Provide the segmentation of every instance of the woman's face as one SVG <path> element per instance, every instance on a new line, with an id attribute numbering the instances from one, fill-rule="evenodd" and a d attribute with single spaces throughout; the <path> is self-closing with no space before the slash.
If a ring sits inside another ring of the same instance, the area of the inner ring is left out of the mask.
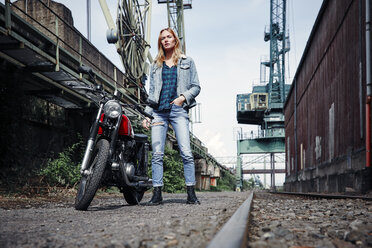
<path id="1" fill-rule="evenodd" d="M 165 52 L 170 51 L 174 48 L 176 44 L 176 40 L 174 36 L 169 31 L 165 30 L 161 33 L 161 43 L 163 48 Z"/>

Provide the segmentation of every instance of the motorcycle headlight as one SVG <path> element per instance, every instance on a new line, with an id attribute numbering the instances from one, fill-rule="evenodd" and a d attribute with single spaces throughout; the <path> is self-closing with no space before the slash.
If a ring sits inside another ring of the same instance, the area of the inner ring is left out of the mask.
<path id="1" fill-rule="evenodd" d="M 115 118 L 119 117 L 122 111 L 121 112 L 121 107 L 119 103 L 114 100 L 107 101 L 104 107 L 104 112 L 105 116 L 109 117 L 110 118 Z"/>

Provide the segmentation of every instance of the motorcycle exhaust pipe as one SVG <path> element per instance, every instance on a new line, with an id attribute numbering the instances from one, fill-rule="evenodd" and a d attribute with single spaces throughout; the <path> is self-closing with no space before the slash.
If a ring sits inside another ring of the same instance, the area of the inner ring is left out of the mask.
<path id="1" fill-rule="evenodd" d="M 121 173 L 124 181 L 127 186 L 137 186 L 136 183 L 133 183 L 129 181 L 127 174 L 127 167 L 126 163 L 121 163 L 120 166 Z"/>
<path id="2" fill-rule="evenodd" d="M 127 171 L 127 165 L 125 164 L 121 164 L 120 167 L 121 173 L 126 186 L 130 186 L 137 187 L 135 186 L 144 187 L 150 187 L 152 186 L 152 182 L 147 180 L 149 179 L 146 177 L 141 177 L 133 176 L 133 179 L 139 180 L 144 179 L 143 181 L 148 181 L 146 182 L 130 182 L 128 178 Z"/>

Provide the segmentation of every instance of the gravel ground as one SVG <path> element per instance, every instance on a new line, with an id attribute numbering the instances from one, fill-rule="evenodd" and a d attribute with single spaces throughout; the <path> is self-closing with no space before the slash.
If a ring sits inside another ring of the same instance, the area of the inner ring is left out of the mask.
<path id="1" fill-rule="evenodd" d="M 186 194 L 163 194 L 164 204 L 157 206 L 129 206 L 120 194 L 96 197 L 87 211 L 76 211 L 73 207 L 74 198 L 70 197 L 57 201 L 50 201 L 28 198 L 23 200 L 0 197 L 0 247 L 132 247 L 205 247 L 222 226 L 233 214 L 240 205 L 247 199 L 249 192 L 196 192 L 202 205 L 186 205 Z M 146 193 L 142 202 L 148 202 L 151 197 L 151 193 Z"/>
<path id="2" fill-rule="evenodd" d="M 261 248 L 268 247 L 272 248 L 291 247 L 312 247 L 333 248 L 372 247 L 372 202 L 360 200 L 344 199 L 322 199 L 318 200 L 282 195 L 277 195 L 266 193 L 255 193 L 256 196 L 253 202 L 252 219 L 248 247 L 255 248 Z"/>

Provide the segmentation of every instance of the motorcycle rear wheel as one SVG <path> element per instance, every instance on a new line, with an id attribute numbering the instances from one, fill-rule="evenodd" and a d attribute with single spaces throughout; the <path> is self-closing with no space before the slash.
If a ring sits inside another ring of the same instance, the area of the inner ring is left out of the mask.
<path id="1" fill-rule="evenodd" d="M 129 205 L 138 205 L 142 199 L 144 194 L 145 190 L 140 188 L 134 187 L 125 187 L 123 190 L 123 195 L 126 201 Z"/>
<path id="2" fill-rule="evenodd" d="M 89 175 L 85 175 L 81 178 L 77 194 L 75 200 L 75 210 L 87 210 L 97 191 L 100 185 L 101 179 L 104 172 L 109 152 L 109 143 L 106 139 L 102 139 L 97 142 L 93 152 L 89 168 L 87 169 L 90 171 Z"/>

